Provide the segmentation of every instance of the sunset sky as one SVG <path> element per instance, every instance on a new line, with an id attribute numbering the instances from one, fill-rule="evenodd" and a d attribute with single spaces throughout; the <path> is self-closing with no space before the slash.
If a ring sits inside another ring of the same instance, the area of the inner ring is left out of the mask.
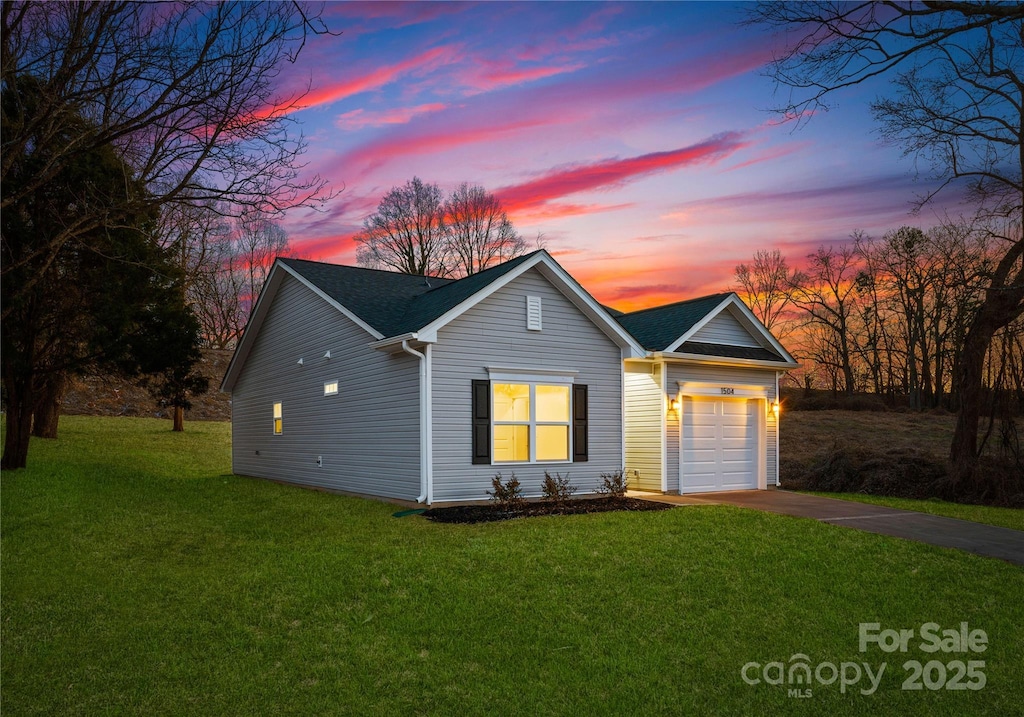
<path id="1" fill-rule="evenodd" d="M 530 239 L 542 233 L 548 250 L 599 300 L 625 311 L 729 289 L 735 265 L 762 248 L 779 248 L 795 265 L 818 246 L 844 240 L 857 228 L 877 235 L 906 223 L 930 227 L 942 211 L 958 212 L 952 199 L 910 217 L 912 200 L 930 186 L 898 148 L 881 144 L 867 104 L 886 89 L 885 83 L 862 86 L 837 97 L 837 106 L 797 128 L 766 111 L 778 102 L 772 82 L 761 73 L 776 41 L 762 28 L 740 27 L 744 6 L 725 3 L 483 3 L 329 3 L 326 12 L 330 27 L 342 36 L 316 38 L 281 79 L 283 92 L 314 85 L 294 116 L 309 141 L 308 168 L 328 178 L 339 194 L 320 213 L 296 212 L 284 222 L 297 252 L 312 259 L 355 264 L 353 236 L 387 190 L 416 176 L 449 190 L 463 181 L 481 185 L 501 197 L 518 229 Z"/>

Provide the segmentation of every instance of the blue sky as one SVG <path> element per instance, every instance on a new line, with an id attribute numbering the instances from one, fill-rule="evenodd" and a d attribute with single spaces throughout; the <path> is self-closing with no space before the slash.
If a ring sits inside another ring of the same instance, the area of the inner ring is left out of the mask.
<path id="1" fill-rule="evenodd" d="M 518 229 L 529 238 L 543 234 L 548 250 L 601 301 L 626 310 L 723 290 L 731 285 L 734 266 L 762 248 L 780 248 L 795 265 L 819 245 L 842 241 L 858 228 L 877 235 L 905 223 L 932 226 L 942 211 L 958 212 L 956 204 L 936 205 L 911 218 L 911 203 L 928 185 L 898 148 L 882 145 L 867 105 L 886 85 L 865 85 L 839 95 L 831 112 L 815 114 L 799 127 L 767 112 L 780 100 L 763 70 L 777 40 L 761 29 L 741 26 L 742 4 L 694 3 L 330 3 L 325 10 L 330 27 L 341 36 L 316 38 L 280 79 L 283 94 L 313 84 L 302 109 L 293 113 L 309 142 L 308 169 L 327 177 L 339 194 L 318 214 L 300 211 L 285 221 L 296 251 L 309 258 L 354 264 L 354 235 L 387 190 L 415 176 L 449 189 L 464 181 L 483 185 L 502 199 Z"/>

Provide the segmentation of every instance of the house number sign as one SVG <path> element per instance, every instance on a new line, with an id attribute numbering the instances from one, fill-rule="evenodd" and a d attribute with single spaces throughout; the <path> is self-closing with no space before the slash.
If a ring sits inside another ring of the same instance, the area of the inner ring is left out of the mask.
<path id="1" fill-rule="evenodd" d="M 734 395 L 735 393 L 735 389 L 731 387 L 721 387 L 721 394 L 724 395 Z"/>

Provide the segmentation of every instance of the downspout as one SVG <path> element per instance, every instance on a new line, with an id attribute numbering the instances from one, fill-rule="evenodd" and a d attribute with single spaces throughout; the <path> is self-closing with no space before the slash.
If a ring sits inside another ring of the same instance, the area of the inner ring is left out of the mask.
<path id="1" fill-rule="evenodd" d="M 420 408 L 420 470 L 421 484 L 420 495 L 416 498 L 417 503 L 432 504 L 432 430 L 431 419 L 432 415 L 431 404 L 432 397 L 431 386 L 431 378 L 430 344 L 425 344 L 424 353 L 411 348 L 407 340 L 403 340 L 401 345 L 403 352 L 419 358 Z"/>

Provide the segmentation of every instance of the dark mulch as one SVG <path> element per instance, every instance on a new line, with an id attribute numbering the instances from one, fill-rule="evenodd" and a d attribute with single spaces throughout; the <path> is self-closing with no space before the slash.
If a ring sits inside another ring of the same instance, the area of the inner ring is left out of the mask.
<path id="1" fill-rule="evenodd" d="M 554 515 L 570 515 L 618 511 L 651 511 L 664 510 L 674 507 L 669 504 L 624 497 L 620 498 L 602 498 L 569 500 L 559 504 L 544 501 L 527 503 L 521 510 L 505 511 L 495 504 L 459 506 L 432 508 L 422 513 L 423 516 L 437 522 L 466 524 L 499 521 L 522 517 L 530 517 Z"/>

